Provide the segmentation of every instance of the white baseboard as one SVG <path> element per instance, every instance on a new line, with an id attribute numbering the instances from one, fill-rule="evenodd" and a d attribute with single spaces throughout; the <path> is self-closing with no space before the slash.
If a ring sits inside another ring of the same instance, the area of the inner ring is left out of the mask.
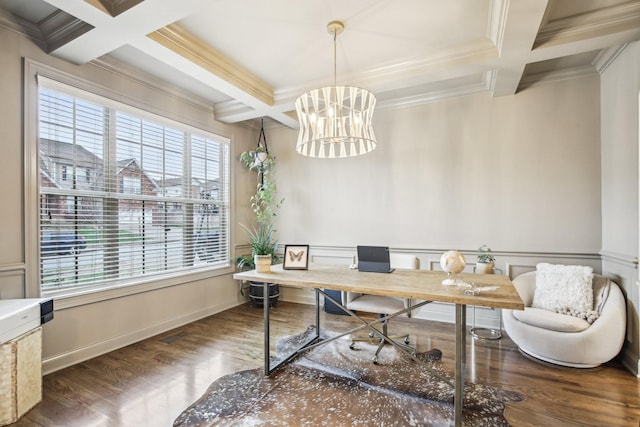
<path id="1" fill-rule="evenodd" d="M 640 379 L 640 359 L 637 354 L 631 351 L 623 349 L 622 353 L 618 356 L 623 366 L 628 370 L 635 376 Z"/>
<path id="2" fill-rule="evenodd" d="M 42 373 L 45 375 L 104 354 L 151 337 L 175 328 L 209 316 L 218 313 L 236 306 L 243 302 L 238 303 L 230 303 L 208 307 L 204 309 L 160 322 L 126 334 L 82 348 L 76 349 L 72 351 L 49 358 L 43 360 L 42 367 Z"/>

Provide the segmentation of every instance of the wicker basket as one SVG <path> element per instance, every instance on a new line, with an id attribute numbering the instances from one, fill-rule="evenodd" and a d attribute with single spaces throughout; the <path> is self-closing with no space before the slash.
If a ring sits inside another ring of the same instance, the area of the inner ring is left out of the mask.
<path id="1" fill-rule="evenodd" d="M 42 328 L 38 327 L 0 346 L 0 425 L 4 426 L 15 422 L 23 415 L 42 400 L 42 366 L 41 362 L 42 346 Z"/>

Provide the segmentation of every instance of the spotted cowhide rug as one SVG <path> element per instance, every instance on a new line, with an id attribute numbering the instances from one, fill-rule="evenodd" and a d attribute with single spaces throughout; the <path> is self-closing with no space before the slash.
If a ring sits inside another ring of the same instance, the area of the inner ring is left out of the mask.
<path id="1" fill-rule="evenodd" d="M 359 342 L 355 350 L 349 350 L 349 341 L 339 339 L 304 353 L 266 378 L 262 368 L 242 371 L 222 377 L 214 382 L 200 399 L 187 408 L 174 422 L 174 427 L 193 426 L 406 426 L 443 426 L 454 425 L 453 390 L 442 378 L 449 379 L 453 384 L 453 374 L 442 369 L 439 362 L 430 360 L 433 353 L 422 354 L 428 366 L 417 363 L 390 346 L 385 346 L 376 365 L 370 361 L 376 346 Z M 465 387 L 463 426 L 509 426 L 502 414 L 506 403 L 525 400 L 519 393 L 468 382 Z M 311 328 L 304 333 L 279 340 L 277 347 L 277 354 L 287 354 L 289 349 L 306 340 L 316 331 Z M 321 331 L 321 337 L 332 336 L 330 332 Z"/>

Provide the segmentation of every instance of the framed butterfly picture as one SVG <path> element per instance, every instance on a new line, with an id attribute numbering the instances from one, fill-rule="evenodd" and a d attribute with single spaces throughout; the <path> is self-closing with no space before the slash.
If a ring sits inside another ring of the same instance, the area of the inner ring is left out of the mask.
<path id="1" fill-rule="evenodd" d="M 284 254 L 283 269 L 292 269 L 304 270 L 308 269 L 308 259 L 309 245 L 285 245 Z"/>

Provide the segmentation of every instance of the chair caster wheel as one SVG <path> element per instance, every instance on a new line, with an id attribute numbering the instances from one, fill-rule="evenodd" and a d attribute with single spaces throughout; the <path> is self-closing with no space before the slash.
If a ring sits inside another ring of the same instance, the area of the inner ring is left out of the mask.
<path id="1" fill-rule="evenodd" d="M 375 336 L 373 332 L 369 332 L 369 335 L 368 333 L 369 338 L 374 338 Z"/>
<path id="2" fill-rule="evenodd" d="M 377 366 L 378 362 L 378 356 L 374 356 L 372 360 L 373 364 L 376 364 Z"/>
<path id="3" fill-rule="evenodd" d="M 351 350 L 355 350 L 355 343 L 352 342 L 349 346 L 350 351 Z"/>
<path id="4" fill-rule="evenodd" d="M 410 340 L 407 336 L 404 340 L 404 343 L 408 345 L 409 343 L 410 345 Z"/>

